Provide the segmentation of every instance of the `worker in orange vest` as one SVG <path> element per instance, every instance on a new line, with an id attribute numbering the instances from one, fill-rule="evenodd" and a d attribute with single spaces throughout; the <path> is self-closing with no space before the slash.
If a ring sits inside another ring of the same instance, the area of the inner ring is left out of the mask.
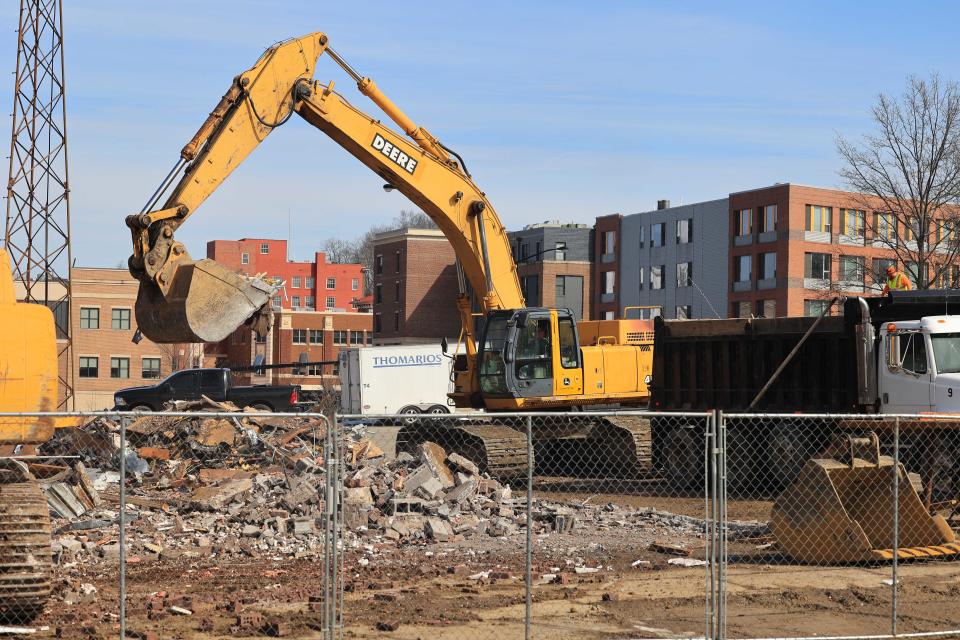
<path id="1" fill-rule="evenodd" d="M 906 291 L 912 288 L 909 280 L 904 273 L 897 271 L 895 267 L 891 265 L 886 270 L 887 280 L 882 292 L 883 296 L 892 291 Z"/>

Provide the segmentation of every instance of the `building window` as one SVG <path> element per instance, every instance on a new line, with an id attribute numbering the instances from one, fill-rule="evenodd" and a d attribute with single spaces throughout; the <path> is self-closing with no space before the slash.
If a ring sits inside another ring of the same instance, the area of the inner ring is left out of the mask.
<path id="1" fill-rule="evenodd" d="M 518 242 L 518 250 L 520 257 L 520 261 L 525 261 L 528 257 L 529 251 L 529 247 L 528 243 L 524 242 Z"/>
<path id="2" fill-rule="evenodd" d="M 958 221 L 954 220 L 941 220 L 936 223 L 936 241 L 938 245 L 944 244 L 944 249 L 948 249 L 953 247 L 957 239 L 957 231 Z"/>
<path id="3" fill-rule="evenodd" d="M 374 266 L 376 274 L 383 274 L 383 255 L 379 254 L 375 256 L 375 266 Z"/>
<path id="4" fill-rule="evenodd" d="M 804 315 L 812 317 L 822 315 L 829 305 L 829 301 L 825 300 L 804 300 Z"/>
<path id="5" fill-rule="evenodd" d="M 735 210 L 735 215 L 737 232 L 736 236 L 748 236 L 752 234 L 752 209 L 748 209 Z"/>
<path id="6" fill-rule="evenodd" d="M 399 281 L 395 281 L 395 292 L 394 301 L 399 303 L 400 299 L 400 293 L 401 289 Z"/>
<path id="7" fill-rule="evenodd" d="M 348 331 L 344 330 L 333 330 L 333 335 L 334 345 L 346 345 L 348 340 Z"/>
<path id="8" fill-rule="evenodd" d="M 734 313 L 735 317 L 742 318 L 748 318 L 752 316 L 751 303 L 747 301 L 743 301 L 739 302 L 734 302 Z"/>
<path id="9" fill-rule="evenodd" d="M 380 333 L 382 330 L 382 325 L 381 314 L 378 313 L 374 315 L 373 321 L 373 329 L 374 333 Z"/>
<path id="10" fill-rule="evenodd" d="M 520 277 L 521 291 L 527 306 L 538 306 L 540 303 L 540 293 L 539 289 L 540 281 L 539 276 L 534 275 Z"/>
<path id="11" fill-rule="evenodd" d="M 351 281 L 351 290 L 355 291 L 359 290 L 359 279 L 354 277 Z"/>
<path id="12" fill-rule="evenodd" d="M 315 278 L 311 277 L 306 277 L 305 280 L 305 288 L 312 289 L 315 287 Z"/>
<path id="13" fill-rule="evenodd" d="M 759 277 L 763 280 L 776 279 L 776 252 L 768 252 L 761 254 L 759 267 L 760 269 Z"/>
<path id="14" fill-rule="evenodd" d="M 603 273 L 603 294 L 612 294 L 615 292 L 616 280 L 616 271 L 607 271 Z"/>
<path id="15" fill-rule="evenodd" d="M 642 291 L 644 286 L 645 274 L 645 268 L 641 266 L 638 271 L 638 284 L 639 284 L 638 288 Z"/>
<path id="16" fill-rule="evenodd" d="M 566 278 L 563 276 L 557 276 L 555 280 L 556 288 L 556 298 L 562 298 L 566 296 Z"/>
<path id="17" fill-rule="evenodd" d="M 691 319 L 691 305 L 682 305 L 680 306 L 676 306 L 675 315 L 676 319 Z"/>
<path id="18" fill-rule="evenodd" d="M 759 317 L 770 318 L 776 317 L 776 301 L 771 299 L 767 300 L 757 300 L 757 311 L 756 315 Z"/>
<path id="19" fill-rule="evenodd" d="M 857 282 L 862 283 L 864 278 L 864 271 L 865 259 L 861 256 L 851 256 L 841 255 L 839 265 L 839 280 L 846 282 Z"/>
<path id="20" fill-rule="evenodd" d="M 761 233 L 767 233 L 776 231 L 778 210 L 776 205 L 767 205 L 760 208 L 760 218 L 759 220 Z"/>
<path id="21" fill-rule="evenodd" d="M 874 213 L 874 239 L 883 241 L 887 244 L 894 244 L 896 235 L 896 221 L 892 213 L 878 213 Z"/>
<path id="22" fill-rule="evenodd" d="M 94 356 L 81 356 L 79 359 L 79 377 L 84 378 L 98 378 L 98 368 L 99 358 Z"/>
<path id="23" fill-rule="evenodd" d="M 130 377 L 130 373 L 129 369 L 130 361 L 129 357 L 111 357 L 111 378 L 120 379 L 127 379 Z"/>
<path id="24" fill-rule="evenodd" d="M 311 344 L 315 344 L 319 345 L 323 344 L 323 330 L 310 329 L 308 332 L 309 342 Z"/>
<path id="25" fill-rule="evenodd" d="M 326 289 L 331 290 L 335 289 L 336 287 L 336 278 L 334 277 L 330 277 L 326 278 Z"/>
<path id="26" fill-rule="evenodd" d="M 80 312 L 80 329 L 99 329 L 99 317 L 100 309 L 93 307 L 81 307 Z"/>
<path id="27" fill-rule="evenodd" d="M 873 269 L 873 278 L 877 284 L 882 285 L 886 282 L 886 269 L 891 266 L 896 269 L 897 265 L 896 259 L 880 258 L 874 258 L 872 263 Z"/>
<path id="28" fill-rule="evenodd" d="M 845 208 L 840 210 L 841 220 L 843 228 L 841 232 L 845 235 L 853 237 L 863 237 L 865 226 L 865 211 L 854 209 L 849 209 Z"/>
<path id="29" fill-rule="evenodd" d="M 567 247 L 566 242 L 556 242 L 555 245 L 554 259 L 557 261 L 566 261 L 566 253 Z"/>
<path id="30" fill-rule="evenodd" d="M 147 379 L 159 379 L 161 376 L 161 359 L 154 357 L 144 357 L 142 360 L 142 378 Z"/>
<path id="31" fill-rule="evenodd" d="M 300 308 L 301 306 L 301 300 L 300 296 L 293 296 L 292 299 L 292 307 L 296 310 Z"/>
<path id="32" fill-rule="evenodd" d="M 364 341 L 363 338 L 363 331 L 350 331 L 350 343 L 354 345 L 362 345 Z"/>
<path id="33" fill-rule="evenodd" d="M 664 265 L 650 266 L 650 290 L 659 290 L 664 288 L 664 278 L 663 280 Z"/>
<path id="34" fill-rule="evenodd" d="M 692 262 L 683 262 L 677 264 L 676 275 L 676 287 L 687 287 L 691 285 L 693 275 Z"/>
<path id="35" fill-rule="evenodd" d="M 396 273 L 400 273 L 401 269 L 401 255 L 400 251 L 397 251 L 395 255 L 395 269 Z"/>
<path id="36" fill-rule="evenodd" d="M 376 283 L 374 290 L 374 300 L 376 304 L 380 304 L 383 302 L 382 295 L 382 283 Z"/>
<path id="37" fill-rule="evenodd" d="M 267 340 L 267 335 L 265 334 L 262 335 L 256 332 L 253 332 L 255 341 L 258 344 L 265 344 Z"/>
<path id="38" fill-rule="evenodd" d="M 927 265 L 925 264 L 918 265 L 916 262 L 910 261 L 904 263 L 904 272 L 913 284 L 915 289 L 919 282 L 927 283 L 929 281 L 927 275 Z"/>
<path id="39" fill-rule="evenodd" d="M 921 233 L 921 227 L 919 219 L 915 217 L 911 217 L 907 219 L 905 226 L 905 231 L 906 241 L 915 241 L 922 235 L 926 235 Z"/>
<path id="40" fill-rule="evenodd" d="M 335 297 L 331 296 L 327 296 L 325 300 L 325 306 L 327 309 L 331 309 L 335 308 L 336 304 Z"/>
<path id="41" fill-rule="evenodd" d="M 322 365 L 315 364 L 307 365 L 307 371 L 306 376 L 322 376 Z"/>
<path id="42" fill-rule="evenodd" d="M 736 262 L 735 263 L 736 269 L 735 278 L 737 282 L 750 282 L 752 278 L 752 255 L 742 255 L 735 258 Z M 746 316 L 737 316 L 741 318 Z"/>
<path id="43" fill-rule="evenodd" d="M 368 345 L 372 345 L 373 341 L 373 336 L 372 332 L 367 332 L 366 337 L 366 344 Z"/>
<path id="44" fill-rule="evenodd" d="M 831 280 L 832 255 L 823 253 L 805 253 L 804 270 L 804 277 L 809 279 L 824 280 Z"/>
<path id="45" fill-rule="evenodd" d="M 307 343 L 307 339 L 308 329 L 293 329 L 292 336 L 292 343 L 300 345 Z"/>
<path id="46" fill-rule="evenodd" d="M 677 244 L 684 244 L 692 242 L 693 223 L 693 219 L 676 220 L 676 240 Z"/>
<path id="47" fill-rule="evenodd" d="M 604 314 L 604 320 L 614 320 L 615 318 L 615 312 L 613 311 L 605 311 Z"/>
<path id="48" fill-rule="evenodd" d="M 305 308 L 308 310 L 315 310 L 315 296 L 305 296 L 304 299 Z"/>
<path id="49" fill-rule="evenodd" d="M 112 329 L 117 330 L 129 330 L 131 327 L 131 309 L 122 309 L 114 308 L 112 311 Z"/>
<path id="50" fill-rule="evenodd" d="M 650 247 L 662 247 L 665 243 L 665 223 L 657 223 L 652 225 L 651 226 L 651 232 Z"/>
<path id="51" fill-rule="evenodd" d="M 261 243 L 260 246 L 260 253 L 263 254 L 269 254 L 269 244 L 267 243 Z"/>
<path id="52" fill-rule="evenodd" d="M 295 275 L 292 279 L 292 288 L 301 288 L 301 277 Z"/>
<path id="53" fill-rule="evenodd" d="M 395 331 L 399 331 L 400 324 L 399 313 L 400 312 L 396 311 L 394 313 L 394 329 Z"/>
<path id="54" fill-rule="evenodd" d="M 645 248 L 645 225 L 641 225 L 639 228 L 638 237 L 638 245 L 640 249 Z"/>
<path id="55" fill-rule="evenodd" d="M 828 207 L 816 205 L 806 205 L 806 217 L 805 230 L 809 232 L 815 232 L 830 233 L 832 228 L 832 207 Z"/>
<path id="56" fill-rule="evenodd" d="M 614 231 L 604 231 L 604 254 L 612 254 L 615 252 L 616 232 Z"/>
<path id="57" fill-rule="evenodd" d="M 245 252 L 241 253 L 241 264 L 245 264 L 243 265 L 249 264 L 249 253 Z"/>
<path id="58" fill-rule="evenodd" d="M 280 310 L 282 305 L 282 303 L 281 296 L 274 296 L 272 305 L 275 311 L 276 310 Z"/>

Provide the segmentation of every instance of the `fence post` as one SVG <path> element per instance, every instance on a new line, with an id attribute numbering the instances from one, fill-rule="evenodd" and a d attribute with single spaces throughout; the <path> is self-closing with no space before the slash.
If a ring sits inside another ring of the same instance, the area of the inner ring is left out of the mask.
<path id="1" fill-rule="evenodd" d="M 119 640 L 125 640 L 126 622 L 126 610 L 125 606 L 126 594 L 125 572 L 126 556 L 126 504 L 125 487 L 126 465 L 126 427 L 127 421 L 120 416 L 120 471 L 119 504 L 120 517 L 119 522 L 119 632 Z"/>
<path id="2" fill-rule="evenodd" d="M 717 572 L 717 536 L 718 508 L 716 486 L 716 468 L 715 461 L 717 445 L 716 439 L 717 415 L 715 411 L 707 415 L 704 445 L 704 482 L 705 512 L 707 525 L 706 538 L 707 546 L 706 559 L 707 563 L 706 570 L 707 587 L 705 613 L 705 638 L 712 640 L 716 638 Z"/>
<path id="3" fill-rule="evenodd" d="M 720 535 L 719 539 L 718 580 L 718 639 L 722 640 L 726 639 L 726 599 L 727 593 L 726 576 L 728 561 L 727 547 L 728 539 L 727 467 L 727 442 L 726 419 L 722 410 L 716 410 L 716 417 L 717 431 L 719 442 L 719 450 L 717 454 L 719 481 L 719 513 L 720 517 L 719 528 Z"/>
<path id="4" fill-rule="evenodd" d="M 900 454 L 899 450 L 900 428 L 900 419 L 898 415 L 894 421 L 894 429 L 893 502 L 893 538 L 892 581 L 891 620 L 891 635 L 897 636 L 898 603 L 898 567 L 899 545 L 899 520 L 900 516 L 899 507 Z"/>
<path id="5" fill-rule="evenodd" d="M 339 535 L 337 517 L 339 472 L 338 457 L 339 449 L 336 436 L 338 424 L 335 415 L 334 420 L 328 423 L 324 450 L 326 471 L 325 478 L 325 520 L 326 528 L 324 546 L 325 551 L 324 564 L 324 608 L 325 614 L 324 633 L 327 640 L 333 640 L 336 636 L 339 593 L 338 589 L 338 549 Z"/>
<path id="6" fill-rule="evenodd" d="M 531 640 L 532 610 L 532 546 L 533 542 L 532 527 L 532 501 L 534 465 L 533 458 L 532 423 L 532 416 L 527 416 L 526 422 L 527 464 L 526 509 L 526 544 L 525 577 L 526 600 L 525 605 L 525 640 Z"/>

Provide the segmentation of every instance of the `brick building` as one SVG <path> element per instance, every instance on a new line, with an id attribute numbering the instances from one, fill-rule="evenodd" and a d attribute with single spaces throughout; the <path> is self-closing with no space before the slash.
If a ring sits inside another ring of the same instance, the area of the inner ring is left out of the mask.
<path id="1" fill-rule="evenodd" d="M 730 284 L 729 316 L 780 316 L 817 315 L 833 295 L 853 294 L 877 295 L 883 287 L 885 267 L 892 264 L 916 281 L 917 265 L 898 263 L 895 253 L 875 234 L 886 233 L 890 241 L 911 243 L 911 231 L 882 213 L 882 206 L 859 194 L 787 183 L 729 194 L 730 259 L 727 267 Z M 957 286 L 960 275 L 960 266 L 951 265 L 941 286 Z M 942 233 L 942 229 L 929 229 L 928 234 Z M 922 271 L 931 265 L 921 265 Z"/>
<path id="2" fill-rule="evenodd" d="M 332 311 L 328 312 L 291 310 L 282 310 L 274 314 L 272 329 L 265 338 L 259 339 L 253 332 L 243 326 L 221 343 L 207 346 L 207 366 L 247 366 L 302 362 L 330 362 L 325 365 L 308 365 L 297 370 L 293 368 L 264 369 L 260 372 L 237 372 L 234 379 L 237 384 L 299 384 L 307 391 L 339 386 L 339 372 L 335 364 L 340 348 L 372 344 L 372 314 L 365 313 Z"/>
<path id="3" fill-rule="evenodd" d="M 233 270 L 247 274 L 264 274 L 284 281 L 284 288 L 274 301 L 274 309 L 293 309 L 343 311 L 354 310 L 354 302 L 364 296 L 362 265 L 328 263 L 324 252 L 315 252 L 313 261 L 288 261 L 287 256 L 287 240 L 245 238 L 240 240 L 212 240 L 207 243 L 207 257 Z"/>
<path id="4" fill-rule="evenodd" d="M 578 319 L 589 318 L 592 300 L 593 264 L 591 259 L 593 250 L 593 230 L 584 224 L 550 222 L 525 226 L 523 230 L 508 233 L 521 287 L 527 305 L 554 308 L 570 308 Z"/>
<path id="5" fill-rule="evenodd" d="M 445 337 L 455 340 L 460 332 L 460 320 L 456 305 L 459 290 L 453 249 L 441 231 L 434 229 L 401 229 L 378 234 L 374 239 L 373 306 L 373 323 L 374 339 L 377 344 L 401 344 L 438 342 Z"/>
<path id="6" fill-rule="evenodd" d="M 594 281 L 593 288 L 594 302 L 592 306 L 593 319 L 617 319 L 621 313 L 619 297 L 620 264 L 619 257 L 621 242 L 622 214 L 612 214 L 596 218 L 594 229 Z"/>
<path id="7" fill-rule="evenodd" d="M 159 345 L 144 337 L 137 345 L 132 342 L 136 327 L 134 308 L 139 282 L 129 274 L 128 269 L 73 267 L 72 275 L 71 328 L 73 336 L 74 389 L 76 410 L 97 410 L 113 408 L 113 393 L 122 388 L 155 383 L 175 370 L 201 364 L 202 345 Z"/>

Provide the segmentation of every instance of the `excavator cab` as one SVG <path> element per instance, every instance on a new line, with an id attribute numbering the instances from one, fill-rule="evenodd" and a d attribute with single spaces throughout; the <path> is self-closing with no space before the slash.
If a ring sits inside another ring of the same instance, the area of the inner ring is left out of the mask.
<path id="1" fill-rule="evenodd" d="M 576 323 L 571 311 L 566 309 L 526 308 L 515 310 L 495 311 L 489 314 L 478 347 L 478 371 L 480 392 L 486 398 L 538 399 L 583 393 L 581 355 Z"/>

